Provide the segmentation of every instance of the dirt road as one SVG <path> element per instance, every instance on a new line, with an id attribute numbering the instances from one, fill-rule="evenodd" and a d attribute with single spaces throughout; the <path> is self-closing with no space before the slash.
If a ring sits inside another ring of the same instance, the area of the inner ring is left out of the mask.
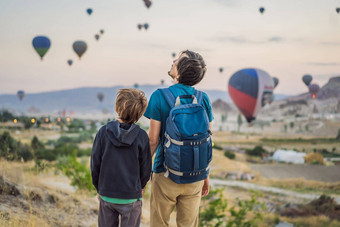
<path id="1" fill-rule="evenodd" d="M 275 178 L 279 179 L 292 178 L 304 178 L 307 180 L 313 180 L 325 182 L 333 182 L 340 181 L 340 166 L 330 166 L 312 165 L 298 164 L 300 165 L 286 164 L 258 164 L 256 165 L 250 165 L 251 169 L 260 173 L 263 177 L 268 178 Z"/>
<path id="2" fill-rule="evenodd" d="M 263 192 L 274 193 L 292 197 L 301 198 L 299 199 L 313 200 L 319 198 L 320 196 L 319 194 L 303 193 L 299 193 L 283 189 L 281 189 L 273 187 L 263 186 L 251 183 L 239 181 L 226 180 L 212 179 L 211 177 L 210 181 L 210 185 L 213 187 L 220 186 L 234 187 L 238 187 L 243 188 L 249 190 L 255 190 Z M 334 197 L 335 201 L 339 204 L 340 204 L 340 197 Z"/>

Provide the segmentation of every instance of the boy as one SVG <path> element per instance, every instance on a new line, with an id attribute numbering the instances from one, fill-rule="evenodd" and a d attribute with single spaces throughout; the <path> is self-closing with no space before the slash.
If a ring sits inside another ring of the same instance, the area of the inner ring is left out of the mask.
<path id="1" fill-rule="evenodd" d="M 147 99 L 142 91 L 135 89 L 120 89 L 118 93 L 115 106 L 115 110 L 118 114 L 118 120 L 109 122 L 99 130 L 94 141 L 91 157 L 91 168 L 92 182 L 98 193 L 98 197 L 100 204 L 98 218 L 98 223 L 99 227 L 114 226 L 119 226 L 119 214 L 122 227 L 139 227 L 140 225 L 142 200 L 141 199 L 150 176 L 151 170 L 151 156 L 148 136 L 147 133 L 135 124 L 145 111 L 147 106 Z"/>

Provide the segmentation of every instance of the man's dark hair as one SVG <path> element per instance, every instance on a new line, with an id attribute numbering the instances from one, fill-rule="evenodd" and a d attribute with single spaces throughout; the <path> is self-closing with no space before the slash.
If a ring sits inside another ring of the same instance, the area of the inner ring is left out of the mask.
<path id="1" fill-rule="evenodd" d="M 182 84 L 192 86 L 199 83 L 203 78 L 205 74 L 206 70 L 206 65 L 201 55 L 195 52 L 188 50 L 186 50 L 181 52 L 181 54 L 186 54 L 187 56 L 182 57 L 178 63 L 177 65 L 177 69 L 179 76 L 178 82 Z"/>

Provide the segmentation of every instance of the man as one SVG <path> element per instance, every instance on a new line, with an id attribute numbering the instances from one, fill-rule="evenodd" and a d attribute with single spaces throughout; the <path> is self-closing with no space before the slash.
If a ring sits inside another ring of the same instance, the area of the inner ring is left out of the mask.
<path id="1" fill-rule="evenodd" d="M 165 176 L 164 157 L 163 145 L 166 119 L 169 116 L 170 108 L 160 90 L 156 90 L 151 97 L 146 111 L 144 115 L 150 119 L 149 135 L 151 155 L 157 154 L 154 160 L 151 191 L 150 218 L 150 227 L 156 227 L 169 226 L 170 215 L 176 206 L 177 212 L 176 222 L 178 227 L 198 226 L 198 216 L 201 197 L 208 195 L 209 191 L 209 176 L 204 180 L 188 184 L 177 184 Z M 206 65 L 201 55 L 192 51 L 187 50 L 180 53 L 179 59 L 174 60 L 172 67 L 168 74 L 174 81 L 174 85 L 168 87 L 175 97 L 183 95 L 193 95 L 196 90 L 192 86 L 198 84 L 204 77 L 206 70 Z M 213 118 L 210 101 L 207 95 L 204 92 L 202 104 L 208 116 L 210 131 Z"/>

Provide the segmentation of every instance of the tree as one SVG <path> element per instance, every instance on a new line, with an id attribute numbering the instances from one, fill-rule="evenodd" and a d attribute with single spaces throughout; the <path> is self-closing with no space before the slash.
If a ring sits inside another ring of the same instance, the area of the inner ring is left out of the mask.
<path id="1" fill-rule="evenodd" d="M 221 119 L 222 123 L 226 122 L 227 120 L 228 114 L 226 113 L 221 115 Z"/>
<path id="2" fill-rule="evenodd" d="M 3 157 L 8 160 L 15 160 L 17 155 L 16 154 L 16 141 L 11 137 L 10 133 L 6 131 L 0 137 L 0 156 Z"/>
<path id="3" fill-rule="evenodd" d="M 338 129 L 338 133 L 336 139 L 339 140 L 340 140 L 340 129 Z"/>
<path id="4" fill-rule="evenodd" d="M 287 125 L 285 123 L 284 127 L 284 131 L 287 132 Z"/>
<path id="5" fill-rule="evenodd" d="M 31 142 L 31 145 L 32 149 L 36 151 L 40 149 L 44 149 L 44 146 L 39 140 L 36 136 L 34 136 Z"/>
<path id="6" fill-rule="evenodd" d="M 294 122 L 290 122 L 290 128 L 293 129 L 295 125 Z"/>
<path id="7" fill-rule="evenodd" d="M 307 131 L 308 133 L 309 129 L 309 125 L 307 123 L 305 126 L 305 131 Z"/>
<path id="8" fill-rule="evenodd" d="M 243 120 L 241 114 L 238 114 L 238 120 L 237 118 L 238 127 L 238 131 L 240 131 L 240 128 L 243 123 Z"/>

